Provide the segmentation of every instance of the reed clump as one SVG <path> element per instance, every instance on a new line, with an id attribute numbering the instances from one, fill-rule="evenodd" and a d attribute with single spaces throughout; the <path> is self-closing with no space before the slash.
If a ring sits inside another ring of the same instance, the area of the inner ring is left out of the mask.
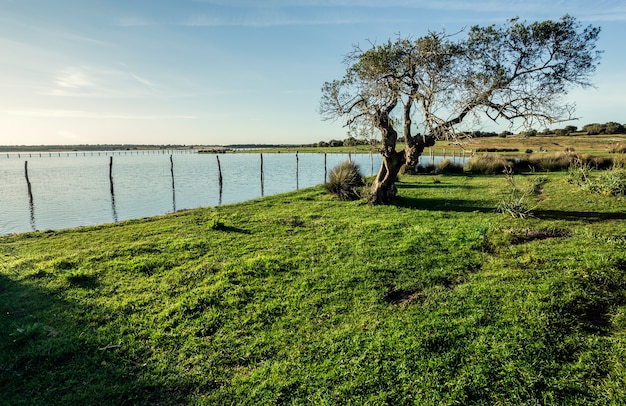
<path id="1" fill-rule="evenodd" d="M 499 174 L 504 172 L 508 168 L 515 167 L 514 160 L 498 154 L 479 154 L 473 156 L 468 162 L 466 166 L 466 171 L 475 174 Z"/>
<path id="2" fill-rule="evenodd" d="M 341 163 L 331 170 L 329 174 L 329 181 L 325 184 L 325 188 L 333 195 L 342 200 L 356 200 L 361 198 L 361 191 L 365 183 L 363 176 L 358 165 L 349 160 Z"/>

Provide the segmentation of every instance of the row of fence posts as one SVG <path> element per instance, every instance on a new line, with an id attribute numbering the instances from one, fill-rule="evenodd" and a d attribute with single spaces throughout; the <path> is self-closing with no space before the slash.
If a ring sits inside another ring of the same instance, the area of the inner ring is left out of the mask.
<path id="1" fill-rule="evenodd" d="M 36 230 L 35 221 L 35 211 L 34 200 L 32 190 L 32 185 L 29 178 L 28 167 L 28 161 L 24 162 L 25 177 L 29 197 L 30 219 L 32 229 Z M 113 221 L 117 223 L 119 219 L 116 207 L 115 192 L 113 170 L 113 156 L 110 156 L 109 163 L 109 182 L 112 210 Z M 175 213 L 176 210 L 176 198 L 175 185 L 174 164 L 173 155 L 170 155 L 170 166 L 172 197 L 172 208 Z M 219 158 L 216 154 L 218 175 L 219 197 L 219 205 L 222 205 L 223 187 L 224 184 L 221 163 Z M 264 168 L 264 160 L 262 152 L 260 155 L 260 174 L 261 196 L 265 195 L 264 188 L 265 179 Z M 296 174 L 296 190 L 299 190 L 299 154 L 296 150 L 295 156 L 296 160 L 295 176 Z M 327 155 L 325 152 L 324 157 L 324 183 L 326 183 L 328 178 Z M 373 162 L 373 155 L 370 151 L 371 173 L 374 169 Z M 352 156 L 348 152 L 348 158 L 351 162 Z"/>
<path id="2" fill-rule="evenodd" d="M 466 151 L 470 156 L 472 155 L 472 151 L 468 151 L 464 150 L 459 151 L 457 155 L 457 149 L 452 149 L 452 154 L 451 156 L 454 162 L 455 160 L 456 162 L 456 158 L 462 159 L 464 163 L 466 157 Z M 431 163 L 434 164 L 435 151 L 434 148 L 430 148 L 429 154 L 431 159 Z M 448 155 L 445 148 L 442 148 L 442 159 L 446 159 Z"/>
<path id="3" fill-rule="evenodd" d="M 100 151 L 82 152 L 82 156 L 99 156 L 103 155 L 106 156 L 123 155 L 134 154 L 138 155 L 165 154 L 169 153 L 171 155 L 175 153 L 182 154 L 196 153 L 196 150 L 179 150 L 175 151 L 171 150 L 147 150 L 143 151 Z M 55 156 L 61 157 L 61 153 L 66 157 L 73 156 L 79 156 L 79 152 L 59 152 L 51 153 L 53 152 L 44 153 L 40 152 L 38 153 L 13 153 L 15 154 L 6 153 L 6 158 L 10 158 L 12 155 L 21 158 L 22 156 L 31 158 L 35 156 L 43 157 L 47 154 L 49 158 Z M 457 149 L 452 149 L 452 158 L 456 159 L 457 156 L 464 159 L 466 156 L 466 150 L 459 151 L 457 155 Z M 430 158 L 434 160 L 435 152 L 434 148 L 430 148 Z M 447 155 L 446 148 L 442 148 L 442 155 L 445 160 Z M 296 160 L 297 156 L 298 152 L 296 152 Z M 469 151 L 469 152 L 471 156 L 471 151 Z"/>
<path id="4" fill-rule="evenodd" d="M 41 158 L 46 157 L 67 157 L 76 156 L 74 157 L 83 156 L 83 157 L 90 156 L 107 156 L 136 155 L 183 154 L 197 153 L 197 150 L 142 150 L 140 151 L 94 151 L 72 152 L 44 152 L 28 153 L 24 152 L 14 153 L 6 153 L 6 158 L 10 158 L 14 156 L 21 159 L 22 157 L 26 158 L 39 157 Z"/>

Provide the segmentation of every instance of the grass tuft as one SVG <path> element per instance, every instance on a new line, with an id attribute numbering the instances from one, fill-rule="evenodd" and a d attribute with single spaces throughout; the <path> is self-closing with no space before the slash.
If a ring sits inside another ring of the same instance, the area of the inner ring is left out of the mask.
<path id="1" fill-rule="evenodd" d="M 352 161 L 348 160 L 341 163 L 330 171 L 329 176 L 329 180 L 325 186 L 330 193 L 342 200 L 356 200 L 361 198 L 361 189 L 365 184 L 359 166 Z"/>
<path id="2" fill-rule="evenodd" d="M 466 166 L 467 171 L 474 174 L 499 174 L 504 172 L 506 168 L 509 168 L 513 166 L 512 160 L 496 154 L 476 154 L 468 162 Z"/>

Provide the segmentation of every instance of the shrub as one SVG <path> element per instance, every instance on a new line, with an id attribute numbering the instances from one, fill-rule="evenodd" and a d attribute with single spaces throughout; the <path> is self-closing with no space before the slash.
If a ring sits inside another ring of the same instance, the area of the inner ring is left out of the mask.
<path id="1" fill-rule="evenodd" d="M 353 137 L 349 137 L 343 140 L 343 146 L 355 146 L 359 145 L 359 141 L 355 138 Z"/>
<path id="2" fill-rule="evenodd" d="M 512 162 L 508 159 L 500 155 L 492 154 L 480 154 L 472 157 L 468 162 L 466 168 L 467 171 L 475 174 L 496 174 L 501 173 L 508 167 L 512 165 Z"/>
<path id="3" fill-rule="evenodd" d="M 451 173 L 463 173 L 463 165 L 453 162 L 448 159 L 444 159 L 438 163 L 433 172 L 436 174 Z"/>
<path id="4" fill-rule="evenodd" d="M 619 155 L 615 155 L 612 159 L 612 168 L 615 169 L 626 169 L 626 154 L 621 154 Z"/>
<path id="5" fill-rule="evenodd" d="M 591 165 L 589 163 L 577 162 L 569 169 L 568 176 L 568 181 L 581 187 L 582 189 L 609 196 L 622 196 L 626 195 L 626 170 L 618 168 L 604 171 L 597 176 L 593 176 Z"/>
<path id="6" fill-rule="evenodd" d="M 607 122 L 605 125 L 605 132 L 608 134 L 623 134 L 626 130 L 622 124 L 614 122 Z"/>
<path id="7" fill-rule="evenodd" d="M 433 163 L 423 164 L 419 164 L 416 169 L 416 173 L 423 174 L 430 174 L 434 173 L 436 167 Z"/>
<path id="8" fill-rule="evenodd" d="M 525 163 L 531 170 L 540 171 L 556 171 L 565 170 L 570 167 L 572 163 L 578 156 L 573 153 L 556 153 L 552 154 L 533 155 L 528 157 Z"/>
<path id="9" fill-rule="evenodd" d="M 609 152 L 612 153 L 619 153 L 623 154 L 626 153 L 626 145 L 618 143 L 609 148 Z"/>
<path id="10" fill-rule="evenodd" d="M 355 200 L 361 197 L 360 189 L 365 185 L 360 169 L 353 161 L 344 161 L 334 168 L 333 168 L 329 174 L 329 181 L 324 185 L 329 192 L 342 200 Z"/>
<path id="11" fill-rule="evenodd" d="M 529 191 L 524 191 L 519 188 L 516 183 L 513 174 L 512 166 L 508 166 L 503 169 L 510 189 L 506 191 L 504 195 L 497 205 L 497 211 L 504 214 L 508 214 L 513 217 L 516 218 L 524 219 L 531 216 L 532 209 L 528 207 L 527 200 L 526 198 Z M 534 189 L 531 193 L 538 194 Z M 541 185 L 546 182 L 541 181 Z"/>
<path id="12" fill-rule="evenodd" d="M 598 177 L 596 184 L 597 192 L 608 196 L 622 196 L 626 195 L 626 170 L 621 169 L 619 170 L 613 170 L 603 171 Z"/>

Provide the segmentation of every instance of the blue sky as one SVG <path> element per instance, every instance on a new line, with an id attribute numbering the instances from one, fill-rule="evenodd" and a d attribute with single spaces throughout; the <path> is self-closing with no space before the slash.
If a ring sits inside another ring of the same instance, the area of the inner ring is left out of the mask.
<path id="1" fill-rule="evenodd" d="M 568 97 L 577 104 L 578 125 L 611 121 L 626 123 L 626 5 L 625 1 L 461 0 L 305 0 L 301 1 L 275 0 L 0 0 L 0 144 L 176 144 L 197 145 L 243 143 L 307 143 L 347 137 L 340 123 L 323 122 L 318 113 L 321 84 L 341 77 L 344 72 L 343 57 L 356 43 L 367 47 L 368 41 L 382 42 L 399 34 L 417 37 L 443 28 L 450 33 L 469 26 L 502 23 L 513 16 L 529 21 L 559 18 L 567 12 L 582 23 L 602 26 L 598 48 L 605 51 L 594 79 L 597 88 L 573 91 Z"/>

